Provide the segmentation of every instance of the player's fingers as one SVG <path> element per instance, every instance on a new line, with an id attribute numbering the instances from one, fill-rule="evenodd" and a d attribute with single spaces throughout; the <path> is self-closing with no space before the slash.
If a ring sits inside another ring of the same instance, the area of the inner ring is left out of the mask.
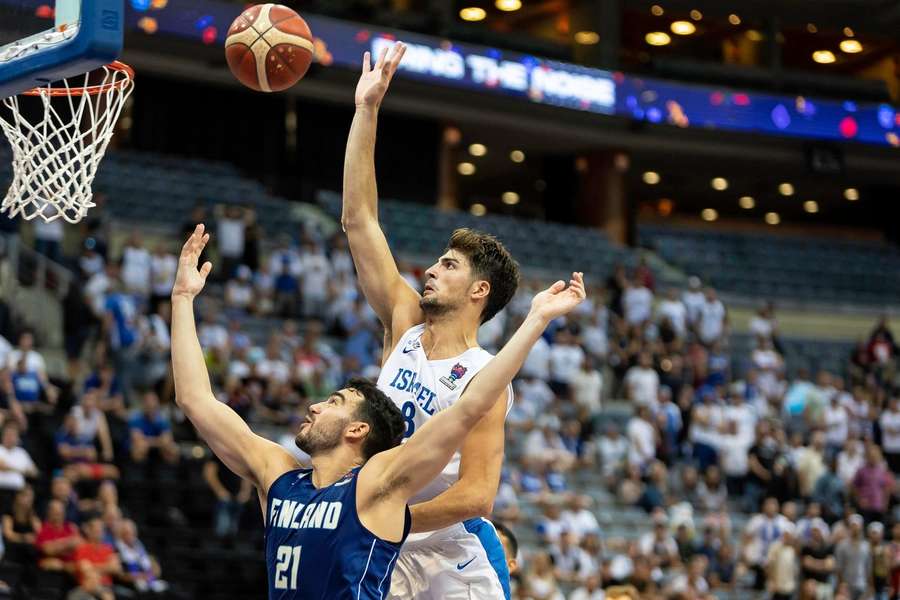
<path id="1" fill-rule="evenodd" d="M 212 268 L 212 262 L 206 261 L 202 266 L 200 270 L 200 274 L 203 279 L 206 279 Z"/>
<path id="2" fill-rule="evenodd" d="M 375 70 L 382 68 L 384 65 L 385 59 L 387 55 L 389 48 L 385 46 L 380 53 L 375 65 Z"/>
<path id="3" fill-rule="evenodd" d="M 558 293 L 564 289 L 565 289 L 566 285 L 563 280 L 559 280 L 552 285 L 549 289 L 550 292 L 554 294 Z"/>
<path id="4" fill-rule="evenodd" d="M 367 50 L 364 54 L 362 66 L 362 74 L 368 73 L 371 69 L 371 54 Z"/>

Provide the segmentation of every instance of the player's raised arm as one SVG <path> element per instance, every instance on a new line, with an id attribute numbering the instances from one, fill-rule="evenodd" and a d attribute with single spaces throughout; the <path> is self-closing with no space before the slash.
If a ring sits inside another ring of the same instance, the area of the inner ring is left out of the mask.
<path id="1" fill-rule="evenodd" d="M 350 248 L 361 286 L 368 301 L 389 333 L 394 329 L 395 316 L 399 318 L 398 328 L 408 328 L 420 317 L 418 293 L 409 286 L 400 274 L 378 220 L 377 191 L 374 157 L 378 111 L 392 77 L 404 55 L 405 45 L 398 43 L 389 50 L 385 48 L 373 67 L 368 51 L 364 56 L 361 76 L 355 92 L 356 110 L 347 142 L 344 168 L 342 225 L 348 236 Z"/>
<path id="2" fill-rule="evenodd" d="M 201 347 L 197 336 L 194 318 L 193 300 L 203 288 L 212 266 L 208 261 L 198 269 L 198 259 L 209 238 L 201 223 L 194 231 L 182 249 L 175 282 L 172 292 L 172 333 L 171 338 L 173 371 L 178 405 L 213 451 L 234 473 L 252 482 L 264 493 L 273 479 L 285 471 L 296 466 L 296 461 L 278 445 L 253 433 L 245 422 L 229 407 L 216 399 L 213 394 Z"/>
<path id="3" fill-rule="evenodd" d="M 529 315 L 504 347 L 475 377 L 457 402 L 433 417 L 402 446 L 386 452 L 388 460 L 379 460 L 379 454 L 370 461 L 380 473 L 378 495 L 389 495 L 406 500 L 431 481 L 442 471 L 469 432 L 492 407 L 505 390 L 521 367 L 532 347 L 552 320 L 568 313 L 586 297 L 582 273 L 574 273 L 568 287 L 562 280 L 534 297 Z"/>

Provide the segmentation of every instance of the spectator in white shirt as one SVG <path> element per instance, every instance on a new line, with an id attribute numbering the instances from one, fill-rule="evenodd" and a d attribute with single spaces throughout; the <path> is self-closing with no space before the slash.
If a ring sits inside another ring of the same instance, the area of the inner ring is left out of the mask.
<path id="1" fill-rule="evenodd" d="M 651 319 L 652 313 L 653 293 L 639 281 L 630 281 L 625 290 L 622 300 L 625 320 L 631 326 L 641 324 Z"/>
<path id="2" fill-rule="evenodd" d="M 303 315 L 308 318 L 312 317 L 319 318 L 324 317 L 328 288 L 328 280 L 332 275 L 331 266 L 324 252 L 312 242 L 306 242 L 304 246 L 304 250 L 301 257 L 302 271 L 301 288 L 303 308 Z"/>
<path id="3" fill-rule="evenodd" d="M 750 356 L 757 375 L 756 384 L 762 394 L 765 398 L 771 398 L 775 396 L 780 388 L 779 384 L 780 376 L 784 369 L 784 362 L 782 358 L 774 348 L 771 339 L 762 337 L 757 339 L 757 347 Z"/>
<path id="4" fill-rule="evenodd" d="M 160 242 L 156 247 L 153 255 L 151 259 L 151 310 L 155 310 L 159 302 L 169 299 L 174 284 L 175 276 L 178 264 L 178 260 L 175 255 L 169 252 L 165 243 Z"/>
<path id="5" fill-rule="evenodd" d="M 629 451 L 629 440 L 621 435 L 617 426 L 610 422 L 606 427 L 604 432 L 597 443 L 597 453 L 604 479 L 611 484 L 624 470 Z"/>
<path id="6" fill-rule="evenodd" d="M 597 566 L 586 552 L 577 545 L 577 541 L 571 531 L 563 530 L 560 535 L 558 544 L 551 549 L 551 553 L 553 560 L 557 579 L 564 582 L 575 583 L 582 581 L 592 572 L 596 572 Z"/>
<path id="7" fill-rule="evenodd" d="M 0 431 L 0 508 L 4 509 L 9 506 L 15 493 L 23 489 L 26 485 L 26 478 L 32 478 L 37 477 L 38 471 L 34 462 L 26 450 L 19 445 L 20 441 L 19 426 L 14 422 L 10 421 L 5 423 Z"/>
<path id="8" fill-rule="evenodd" d="M 658 439 L 658 433 L 652 422 L 651 410 L 647 405 L 639 404 L 636 410 L 636 415 L 629 420 L 627 427 L 627 432 L 630 445 L 628 457 L 629 463 L 642 469 L 651 463 L 655 458 Z"/>
<path id="9" fill-rule="evenodd" d="M 220 276 L 227 279 L 232 277 L 237 266 L 243 257 L 245 248 L 245 222 L 242 208 L 235 205 L 222 206 L 218 205 L 215 210 L 216 214 L 216 239 L 220 258 L 222 263 Z"/>
<path id="10" fill-rule="evenodd" d="M 583 414 L 589 416 L 599 413 L 601 409 L 603 386 L 603 376 L 595 367 L 594 358 L 590 355 L 586 355 L 581 366 L 574 376 L 571 384 L 574 400 Z"/>
<path id="11" fill-rule="evenodd" d="M 530 376 L 545 381 L 550 380 L 550 345 L 544 337 L 540 337 L 532 347 L 524 363 L 520 372 L 523 377 Z"/>
<path id="12" fill-rule="evenodd" d="M 770 497 L 765 499 L 762 513 L 752 517 L 746 526 L 743 535 L 743 556 L 745 560 L 756 572 L 758 589 L 762 589 L 762 585 L 765 579 L 765 573 L 764 569 L 770 548 L 775 542 L 781 540 L 786 530 L 794 527 L 785 516 L 779 514 L 779 504 L 776 498 Z"/>
<path id="13" fill-rule="evenodd" d="M 748 326 L 750 333 L 757 338 L 762 338 L 774 341 L 777 331 L 777 322 L 774 315 L 774 308 L 771 302 L 768 302 L 760 308 L 757 312 L 750 320 Z"/>
<path id="14" fill-rule="evenodd" d="M 602 359 L 607 355 L 609 348 L 608 326 L 609 318 L 609 310 L 605 305 L 599 304 L 590 316 L 582 332 L 582 340 L 586 351 L 594 357 Z"/>
<path id="15" fill-rule="evenodd" d="M 837 454 L 844 446 L 848 438 L 849 432 L 849 415 L 846 408 L 842 402 L 842 398 L 840 392 L 832 395 L 828 405 L 825 407 L 823 417 L 826 439 L 826 454 L 829 459 Z"/>
<path id="16" fill-rule="evenodd" d="M 574 494 L 569 497 L 567 509 L 563 511 L 561 516 L 569 532 L 571 532 L 574 543 L 580 543 L 581 539 L 588 534 L 600 532 L 600 525 L 595 515 L 590 509 L 592 502 L 592 498 L 586 495 Z"/>
<path id="17" fill-rule="evenodd" d="M 549 356 L 550 372 L 550 386 L 559 397 L 568 399 L 570 395 L 570 386 L 573 379 L 584 359 L 584 352 L 578 344 L 574 335 L 566 327 L 557 332 L 556 338 L 550 348 Z"/>
<path id="18" fill-rule="evenodd" d="M 569 600 L 605 600 L 606 596 L 601 584 L 601 579 L 599 574 L 590 574 L 584 581 L 584 583 L 569 595 Z"/>
<path id="19" fill-rule="evenodd" d="M 122 253 L 121 278 L 126 291 L 139 297 L 145 299 L 149 298 L 151 290 L 152 259 L 148 250 L 144 247 L 141 235 L 135 231 L 131 236 Z"/>
<path id="20" fill-rule="evenodd" d="M 895 395 L 890 398 L 887 410 L 882 413 L 879 418 L 879 423 L 882 434 L 882 445 L 884 456 L 890 468 L 893 473 L 900 473 L 900 399 Z"/>
<path id="21" fill-rule="evenodd" d="M 698 329 L 698 335 L 701 342 L 708 346 L 719 340 L 724 334 L 727 321 L 727 312 L 723 304 L 717 297 L 715 290 L 712 288 L 707 288 L 705 294 L 705 302 L 701 308 Z"/>
<path id="22" fill-rule="evenodd" d="M 643 350 L 638 357 L 638 364 L 628 369 L 625 375 L 624 382 L 627 399 L 638 405 L 644 405 L 655 409 L 658 401 L 660 382 L 659 375 L 653 367 L 652 354 Z"/>
<path id="23" fill-rule="evenodd" d="M 687 308 L 679 297 L 677 288 L 669 288 L 664 299 L 658 305 L 657 310 L 658 320 L 668 319 L 678 337 L 684 339 L 687 331 L 688 319 Z"/>
<path id="24" fill-rule="evenodd" d="M 865 459 L 862 442 L 854 438 L 848 438 L 843 449 L 837 454 L 837 474 L 842 481 L 844 481 L 845 485 L 850 486 L 859 468 L 865 463 Z"/>
<path id="25" fill-rule="evenodd" d="M 242 314 L 249 310 L 254 301 L 254 297 L 252 281 L 252 273 L 250 268 L 245 265 L 239 265 L 236 270 L 236 277 L 227 282 L 225 288 L 225 302 L 227 307 L 233 311 Z"/>
<path id="26" fill-rule="evenodd" d="M 35 243 L 35 250 L 39 253 L 56 262 L 60 262 L 62 258 L 61 247 L 65 232 L 64 223 L 64 219 L 58 218 L 48 222 L 43 219 L 35 219 L 33 227 Z M 58 210 L 48 207 L 43 214 L 48 217 L 57 214 Z"/>
<path id="27" fill-rule="evenodd" d="M 687 323 L 689 327 L 695 327 L 699 322 L 701 310 L 706 301 L 704 294 L 701 287 L 701 282 L 698 277 L 693 276 L 688 279 L 688 288 L 682 295 L 682 301 L 685 306 L 686 310 Z"/>

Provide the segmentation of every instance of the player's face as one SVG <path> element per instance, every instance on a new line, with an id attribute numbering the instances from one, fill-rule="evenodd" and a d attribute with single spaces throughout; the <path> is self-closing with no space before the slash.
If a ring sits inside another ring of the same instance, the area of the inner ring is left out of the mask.
<path id="1" fill-rule="evenodd" d="M 305 421 L 301 426 L 295 439 L 296 446 L 311 456 L 334 449 L 342 443 L 346 427 L 350 424 L 356 411 L 357 403 L 363 400 L 355 390 L 347 389 L 334 392 L 326 401 L 311 405 Z"/>
<path id="2" fill-rule="evenodd" d="M 426 278 L 420 306 L 424 313 L 432 316 L 445 314 L 453 311 L 464 305 L 471 291 L 474 279 L 468 259 L 460 253 L 451 249 L 441 256 L 436 263 L 426 270 Z"/>

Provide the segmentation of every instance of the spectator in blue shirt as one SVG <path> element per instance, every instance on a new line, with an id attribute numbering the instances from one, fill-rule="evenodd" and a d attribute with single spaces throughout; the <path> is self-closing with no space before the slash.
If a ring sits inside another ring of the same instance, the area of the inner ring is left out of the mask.
<path id="1" fill-rule="evenodd" d="M 156 455 L 169 463 L 176 463 L 179 457 L 177 446 L 174 441 L 169 421 L 160 411 L 159 400 L 155 392 L 150 391 L 143 393 L 141 410 L 130 419 L 129 426 L 131 433 L 131 455 L 134 462 L 142 463 L 146 461 L 150 455 Z"/>

